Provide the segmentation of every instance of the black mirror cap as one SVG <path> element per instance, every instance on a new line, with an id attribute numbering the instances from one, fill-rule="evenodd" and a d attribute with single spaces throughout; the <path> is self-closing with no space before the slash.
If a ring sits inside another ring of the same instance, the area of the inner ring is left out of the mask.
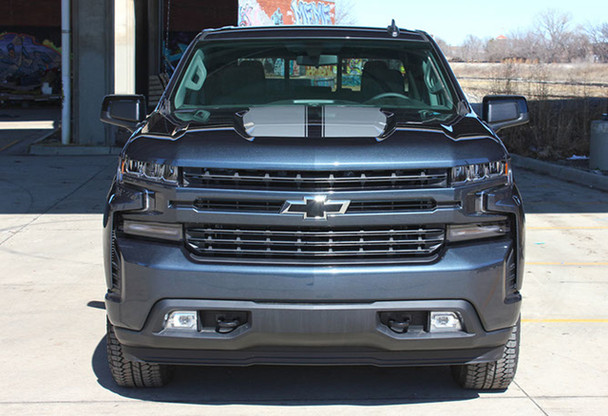
<path id="1" fill-rule="evenodd" d="M 138 124 L 146 118 L 147 108 L 145 96 L 141 95 L 108 95 L 104 97 L 102 105 L 100 119 L 102 122 L 126 128 L 132 132 L 136 129 Z"/>
<path id="2" fill-rule="evenodd" d="M 527 101 L 525 97 L 516 95 L 493 95 L 484 97 L 482 107 L 482 118 L 493 130 L 497 132 L 502 129 L 522 125 L 528 123 L 530 119 Z"/>

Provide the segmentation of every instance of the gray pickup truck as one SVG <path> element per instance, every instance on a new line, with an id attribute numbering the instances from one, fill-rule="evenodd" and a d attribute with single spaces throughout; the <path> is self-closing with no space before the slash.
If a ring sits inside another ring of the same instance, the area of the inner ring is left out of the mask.
<path id="1" fill-rule="evenodd" d="M 167 383 L 174 365 L 231 365 L 278 364 L 406 366 L 415 365 L 451 365 L 456 382 L 468 389 L 507 389 L 515 374 L 518 358 L 524 239 L 524 218 L 521 197 L 513 181 L 508 153 L 495 132 L 528 121 L 527 103 L 522 96 L 486 96 L 479 116 L 473 111 L 435 41 L 424 32 L 399 29 L 394 24 L 387 29 L 336 27 L 292 27 L 227 28 L 203 31 L 190 45 L 155 110 L 148 116 L 143 96 L 111 95 L 103 101 L 101 120 L 129 129 L 133 133 L 123 149 L 107 201 L 104 218 L 108 363 L 115 381 L 122 386 L 151 387 Z"/>

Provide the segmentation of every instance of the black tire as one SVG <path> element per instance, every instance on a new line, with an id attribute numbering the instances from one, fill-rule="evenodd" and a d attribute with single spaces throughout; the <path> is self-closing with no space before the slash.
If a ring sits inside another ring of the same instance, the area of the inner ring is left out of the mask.
<path id="1" fill-rule="evenodd" d="M 163 386 L 169 382 L 172 375 L 173 369 L 171 366 L 150 363 L 130 361 L 124 357 L 122 346 L 116 337 L 113 327 L 108 320 L 107 325 L 106 347 L 108 364 L 114 381 L 121 387 L 159 387 Z"/>
<path id="2" fill-rule="evenodd" d="M 517 368 L 519 352 L 520 336 L 520 321 L 518 320 L 517 324 L 512 328 L 512 332 L 504 348 L 502 357 L 498 361 L 492 362 L 452 366 L 452 374 L 456 382 L 462 387 L 466 389 L 485 390 L 503 390 L 507 389 L 514 378 Z"/>

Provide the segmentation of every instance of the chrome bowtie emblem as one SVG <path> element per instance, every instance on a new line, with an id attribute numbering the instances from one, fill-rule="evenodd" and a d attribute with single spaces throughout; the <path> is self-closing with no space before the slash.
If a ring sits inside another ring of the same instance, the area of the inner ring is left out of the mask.
<path id="1" fill-rule="evenodd" d="M 304 200 L 289 200 L 284 203 L 280 212 L 282 214 L 296 214 L 303 215 L 304 219 L 327 220 L 327 215 L 344 214 L 348 208 L 350 201 L 346 200 L 340 201 L 327 200 L 326 195 L 318 195 L 316 196 L 304 197 Z"/>

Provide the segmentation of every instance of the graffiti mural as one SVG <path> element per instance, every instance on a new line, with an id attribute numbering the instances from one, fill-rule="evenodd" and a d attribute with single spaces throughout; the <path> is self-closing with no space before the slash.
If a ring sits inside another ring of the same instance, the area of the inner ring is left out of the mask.
<path id="1" fill-rule="evenodd" d="M 57 77 L 61 62 L 60 50 L 49 41 L 45 41 L 41 44 L 36 41 L 34 37 L 26 34 L 10 33 L 0 33 L 0 86 L 4 88 L 31 87 L 38 87 L 43 82 L 53 82 Z"/>
<path id="2" fill-rule="evenodd" d="M 239 0 L 239 5 L 238 22 L 239 26 L 286 25 L 331 25 L 335 24 L 335 0 Z"/>
<path id="3" fill-rule="evenodd" d="M 293 25 L 297 24 L 304 25 L 335 25 L 335 0 L 238 0 L 238 26 L 247 26 Z M 167 38 L 163 39 L 162 53 L 162 71 L 168 75 L 172 74 L 188 45 L 199 32 L 178 31 L 172 30 Z M 278 60 L 267 64 L 275 66 L 274 72 L 278 74 L 283 72 L 283 63 Z"/>
<path id="4" fill-rule="evenodd" d="M 260 3 L 264 3 L 264 0 L 239 0 L 238 26 L 263 26 L 274 25 L 273 20 L 271 16 L 275 16 L 279 8 L 278 7 L 274 9 L 269 13 L 265 11 Z M 282 20 L 282 14 L 281 16 L 281 22 Z"/>
<path id="5" fill-rule="evenodd" d="M 351 58 L 343 61 L 342 78 L 342 85 L 346 87 L 353 88 L 357 89 L 360 88 L 361 82 L 362 71 L 364 64 L 368 60 Z"/>
<path id="6" fill-rule="evenodd" d="M 334 24 L 336 18 L 332 18 L 333 9 L 335 4 L 321 1 L 314 2 L 316 1 L 293 0 L 290 7 L 294 17 L 295 24 L 308 25 L 329 25 Z"/>

